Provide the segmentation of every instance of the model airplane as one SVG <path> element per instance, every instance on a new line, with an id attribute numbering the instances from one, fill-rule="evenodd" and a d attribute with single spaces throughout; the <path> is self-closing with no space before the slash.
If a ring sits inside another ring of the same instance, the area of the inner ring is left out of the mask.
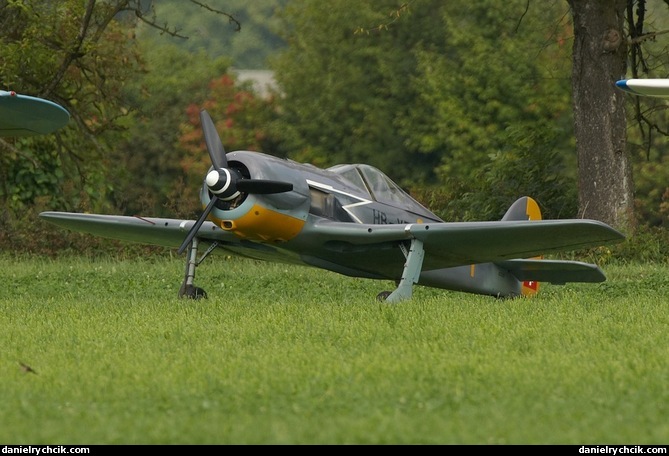
<path id="1" fill-rule="evenodd" d="M 61 106 L 46 99 L 17 94 L 16 92 L 0 90 L 0 136 L 30 136 L 50 133 L 66 125 L 69 120 L 69 112 Z"/>
<path id="2" fill-rule="evenodd" d="M 447 223 L 413 199 L 377 168 L 362 164 L 346 164 L 324 169 L 251 151 L 225 152 L 211 117 L 203 110 L 201 114 L 203 132 L 212 165 L 199 192 L 204 211 L 197 220 L 55 212 L 42 212 L 39 217 L 64 228 L 127 241 L 178 248 L 179 253 L 187 252 L 185 274 L 178 296 L 194 298 L 207 296 L 204 290 L 194 285 L 195 270 L 209 253 L 216 251 L 255 259 L 312 266 L 354 277 L 395 281 L 396 289 L 379 293 L 377 299 L 393 302 L 411 298 L 414 284 L 499 297 L 512 297 L 536 293 L 540 282 L 556 283 L 605 281 L 605 276 L 597 265 L 574 261 L 545 260 L 538 257 L 546 254 L 598 246 L 622 241 L 624 236 L 606 224 L 592 220 L 542 220 L 538 204 L 531 197 L 522 197 L 513 204 L 500 221 L 463 222 Z M 205 253 L 198 260 L 198 250 L 206 245 Z"/>
<path id="3" fill-rule="evenodd" d="M 620 80 L 615 83 L 617 87 L 624 91 L 635 95 L 644 96 L 665 98 L 669 97 L 669 79 L 652 78 L 650 79 L 632 79 Z"/>

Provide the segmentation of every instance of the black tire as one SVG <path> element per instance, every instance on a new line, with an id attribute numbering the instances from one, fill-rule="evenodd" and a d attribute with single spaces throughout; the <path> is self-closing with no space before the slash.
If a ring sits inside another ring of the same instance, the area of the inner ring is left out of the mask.
<path id="1" fill-rule="evenodd" d="M 202 288 L 189 285 L 180 289 L 179 294 L 179 298 L 196 299 L 207 299 L 207 294 Z"/>
<path id="2" fill-rule="evenodd" d="M 384 292 L 380 292 L 376 297 L 376 300 L 382 302 L 386 300 L 392 293 L 391 291 L 382 291 Z"/>

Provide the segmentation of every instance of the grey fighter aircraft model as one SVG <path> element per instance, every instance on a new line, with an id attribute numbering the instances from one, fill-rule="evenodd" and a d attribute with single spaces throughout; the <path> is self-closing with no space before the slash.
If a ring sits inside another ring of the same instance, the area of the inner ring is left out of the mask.
<path id="1" fill-rule="evenodd" d="M 411 298 L 414 284 L 430 287 L 501 297 L 513 297 L 536 293 L 539 283 L 600 282 L 606 279 L 598 265 L 581 262 L 542 259 L 545 254 L 594 247 L 623 241 L 624 235 L 600 221 L 582 219 L 542 220 L 538 204 L 531 197 L 520 197 L 499 221 L 445 222 L 406 193 L 380 170 L 366 164 L 343 164 L 324 169 L 256 152 L 242 150 L 226 153 L 210 115 L 204 109 L 201 113 L 202 126 L 211 164 L 199 194 L 204 210 L 197 220 L 59 212 L 42 212 L 40 218 L 65 228 L 115 239 L 177 248 L 180 255 L 186 251 L 185 277 L 177 295 L 192 298 L 206 297 L 205 291 L 194 285 L 195 270 L 212 251 L 262 260 L 311 266 L 353 277 L 394 281 L 395 290 L 380 292 L 377 299 L 395 303 Z"/>

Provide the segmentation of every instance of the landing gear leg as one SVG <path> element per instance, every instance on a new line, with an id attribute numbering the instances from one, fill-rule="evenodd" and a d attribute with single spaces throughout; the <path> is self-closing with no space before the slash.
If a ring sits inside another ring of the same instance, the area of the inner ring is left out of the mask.
<path id="1" fill-rule="evenodd" d="M 407 253 L 406 248 L 403 244 L 402 250 L 406 258 L 402 277 L 397 287 L 392 293 L 386 292 L 379 293 L 376 299 L 392 303 L 412 298 L 412 288 L 413 284 L 418 282 L 421 272 L 424 255 L 423 241 L 413 238 Z"/>
<path id="2" fill-rule="evenodd" d="M 178 295 L 181 298 L 187 298 L 196 299 L 207 298 L 206 292 L 201 288 L 194 286 L 195 270 L 198 264 L 197 260 L 198 238 L 194 237 L 188 250 L 184 281 L 181 286 Z"/>

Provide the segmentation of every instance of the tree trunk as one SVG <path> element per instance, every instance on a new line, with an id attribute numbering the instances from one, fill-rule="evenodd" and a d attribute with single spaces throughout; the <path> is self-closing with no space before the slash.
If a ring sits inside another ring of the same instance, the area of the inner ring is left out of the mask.
<path id="1" fill-rule="evenodd" d="M 572 81 L 574 120 L 579 172 L 579 208 L 580 216 L 605 222 L 629 234 L 634 228 L 634 216 L 633 185 L 631 162 L 626 149 L 626 126 L 625 103 L 627 95 L 615 86 L 615 81 L 625 78 L 627 47 L 623 25 L 627 0 L 568 0 L 573 18 L 574 34 Z"/>

